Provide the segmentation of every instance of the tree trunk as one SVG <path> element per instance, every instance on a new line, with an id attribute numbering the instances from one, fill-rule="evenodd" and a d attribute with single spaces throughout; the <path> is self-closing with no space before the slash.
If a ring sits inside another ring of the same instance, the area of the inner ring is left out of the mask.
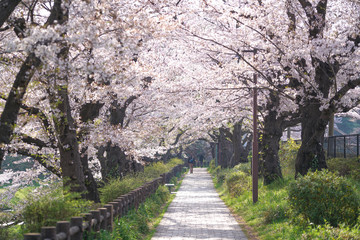
<path id="1" fill-rule="evenodd" d="M 106 183 L 109 178 L 117 178 L 125 176 L 129 173 L 134 172 L 143 171 L 143 166 L 139 163 L 127 156 L 121 148 L 117 146 L 112 146 L 112 142 L 108 142 L 107 146 L 101 146 L 98 151 L 97 155 L 101 165 L 101 170 L 102 178 Z"/>
<path id="2" fill-rule="evenodd" d="M 283 177 L 282 175 L 280 162 L 278 154 L 279 150 L 279 146 L 283 131 L 288 128 L 297 124 L 300 122 L 299 113 L 298 111 L 284 112 L 280 115 L 278 113 L 276 109 L 278 109 L 280 105 L 280 97 L 278 93 L 274 91 L 270 91 L 268 95 L 269 98 L 266 105 L 266 109 L 268 113 L 264 118 L 264 122 L 263 133 L 261 141 L 261 147 L 263 154 L 263 161 L 262 170 L 264 177 L 264 184 L 269 184 L 275 180 Z"/>
<path id="3" fill-rule="evenodd" d="M 107 182 L 110 178 L 117 178 L 121 177 L 126 173 L 124 172 L 125 166 L 125 160 L 126 156 L 122 150 L 117 146 L 112 146 L 112 142 L 108 142 L 106 146 L 100 146 L 98 152 L 97 151 L 98 158 L 100 162 L 101 168 L 101 172 L 103 181 Z"/>
<path id="4" fill-rule="evenodd" d="M 328 137 L 330 137 L 334 136 L 334 116 L 336 115 L 332 114 L 331 115 L 329 121 L 329 122 L 328 126 L 329 124 L 328 133 Z"/>
<path id="5" fill-rule="evenodd" d="M 264 124 L 263 133 L 261 141 L 262 150 L 263 154 L 263 166 L 264 184 L 266 185 L 272 182 L 277 179 L 282 178 L 282 174 L 280 164 L 278 153 L 279 149 L 279 145 L 281 138 L 283 130 L 282 125 L 282 121 L 277 118 L 277 111 L 270 111 L 268 115 L 264 119 Z"/>
<path id="6" fill-rule="evenodd" d="M 319 110 L 321 104 L 313 100 L 311 104 L 307 104 L 301 111 L 303 114 L 301 124 L 301 132 L 302 144 L 298 152 L 295 165 L 296 175 L 300 174 L 303 175 L 307 174 L 309 169 L 316 170 L 320 170 L 324 168 L 327 168 L 323 146 L 325 130 L 330 118 L 330 113 L 328 114 Z"/>
<path id="7" fill-rule="evenodd" d="M 84 192 L 86 191 L 84 174 L 79 152 L 79 147 L 75 128 L 74 121 L 71 115 L 71 108 L 69 102 L 67 90 L 67 86 L 56 86 L 57 90 L 58 88 L 57 94 L 50 94 L 50 102 L 53 109 L 58 113 L 53 116 L 56 132 L 58 140 L 58 146 L 60 154 L 60 164 L 62 171 L 62 176 L 65 181 L 65 185 L 70 185 L 70 190 L 74 192 Z"/>
<path id="8" fill-rule="evenodd" d="M 22 1 L 20 0 L 1 0 L 0 3 L 0 28 L 1 28 L 3 24 L 9 17 L 15 9 L 17 5 Z"/>
<path id="9" fill-rule="evenodd" d="M 218 163 L 222 168 L 226 168 L 230 167 L 230 163 L 233 155 L 233 147 L 232 142 L 228 140 L 229 134 L 230 134 L 229 130 L 224 128 L 220 128 L 219 143 L 219 147 L 218 152 L 219 150 L 219 156 Z"/>
<path id="10" fill-rule="evenodd" d="M 233 151 L 233 156 L 231 164 L 231 167 L 233 167 L 241 162 L 242 162 L 243 159 L 241 159 L 242 145 L 242 134 L 241 127 L 242 123 L 240 122 L 239 122 L 234 125 L 234 126 L 232 142 L 233 142 L 233 147 L 234 153 Z"/>
<path id="11" fill-rule="evenodd" d="M 230 166 L 233 167 L 238 164 L 248 162 L 248 156 L 250 151 L 251 143 L 250 137 L 250 133 L 247 133 L 242 130 L 242 124 L 243 120 L 238 121 L 234 126 L 232 141 L 233 145 L 233 155 Z M 245 134 L 248 134 L 248 137 L 244 137 Z"/>
<path id="12" fill-rule="evenodd" d="M 41 63 L 40 59 L 36 57 L 34 53 L 30 53 L 22 65 L 18 73 L 8 96 L 6 102 L 4 109 L 1 115 L 0 124 L 0 169 L 5 154 L 5 150 L 3 147 L 4 144 L 9 144 L 11 140 L 18 115 L 27 87 L 31 79 L 35 72 L 37 67 L 39 67 Z"/>
<path id="13" fill-rule="evenodd" d="M 87 190 L 85 197 L 86 199 L 94 201 L 95 203 L 99 203 L 100 201 L 100 196 L 98 191 L 96 182 L 91 171 L 91 169 L 89 169 L 88 162 L 88 155 L 86 154 L 87 148 L 88 147 L 86 147 L 82 149 L 81 154 L 81 161 L 83 168 L 85 180 L 85 186 Z"/>

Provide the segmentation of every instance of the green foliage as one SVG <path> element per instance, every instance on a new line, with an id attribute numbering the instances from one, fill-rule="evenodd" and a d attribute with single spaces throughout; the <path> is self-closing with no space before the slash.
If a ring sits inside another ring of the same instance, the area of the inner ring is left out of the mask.
<path id="1" fill-rule="evenodd" d="M 323 171 L 309 172 L 307 175 L 298 179 L 289 186 L 289 199 L 291 208 L 295 215 L 296 216 L 300 215 L 314 224 L 323 224 L 326 222 L 335 227 L 342 223 L 350 224 L 351 225 L 356 223 L 359 213 L 359 201 L 352 186 L 342 177 L 325 170 Z"/>
<path id="2" fill-rule="evenodd" d="M 341 158 L 332 158 L 334 159 L 329 159 L 326 161 L 328 167 L 330 171 L 335 171 L 336 173 L 337 171 L 340 176 L 349 176 L 355 179 L 360 180 L 360 160 L 357 158 L 345 158 L 347 159 Z"/>
<path id="3" fill-rule="evenodd" d="M 251 175 L 251 160 L 250 162 L 244 163 L 239 163 L 238 165 L 234 166 L 233 170 L 238 171 L 244 172 L 245 173 L 249 175 Z"/>
<path id="4" fill-rule="evenodd" d="M 264 211 L 264 223 L 268 224 L 283 220 L 287 218 L 288 207 L 287 203 L 282 202 L 282 203 L 274 205 L 269 205 L 269 207 L 265 210 Z"/>
<path id="5" fill-rule="evenodd" d="M 175 166 L 170 165 L 166 164 L 166 165 L 162 162 L 157 162 L 145 167 L 144 170 L 144 175 L 149 179 L 153 179 L 157 178 L 162 174 L 167 172 L 173 167 Z"/>
<path id="6" fill-rule="evenodd" d="M 252 162 L 252 150 L 250 150 L 248 155 L 247 158 L 248 162 Z"/>
<path id="7" fill-rule="evenodd" d="M 134 240 L 145 239 L 146 235 L 150 234 L 151 229 L 149 225 L 152 220 L 162 212 L 163 206 L 170 198 L 170 194 L 166 186 L 160 186 L 155 193 L 148 198 L 146 200 L 143 204 L 141 204 L 137 210 L 131 209 L 128 214 L 119 219 L 114 219 L 114 227 L 112 232 L 103 231 L 99 237 L 90 236 L 90 239 L 95 239 L 118 240 Z"/>
<path id="8" fill-rule="evenodd" d="M 216 168 L 215 161 L 216 160 L 212 159 L 209 164 L 209 168 L 208 168 L 210 173 L 212 173 L 215 169 Z"/>
<path id="9" fill-rule="evenodd" d="M 133 175 L 129 175 L 121 179 L 120 178 L 110 179 L 108 183 L 104 185 L 101 189 L 99 189 L 101 196 L 100 194 L 101 201 L 102 203 L 106 203 L 111 201 L 122 195 L 127 193 L 136 188 L 142 185 L 144 181 L 143 178 L 139 177 L 138 178 Z"/>
<path id="10" fill-rule="evenodd" d="M 185 162 L 181 159 L 177 158 L 172 158 L 166 165 L 170 167 L 171 168 L 175 167 L 176 166 L 184 163 Z"/>
<path id="11" fill-rule="evenodd" d="M 36 191 L 27 195 L 25 204 L 22 215 L 25 224 L 24 226 L 26 232 L 39 232 L 41 227 L 53 225 L 58 221 L 64 220 L 68 220 L 72 217 L 80 214 L 80 213 L 89 211 L 92 204 L 92 202 L 80 199 L 80 194 L 75 193 L 71 193 L 67 190 L 63 190 L 63 187 L 59 184 L 54 184 L 46 187 L 36 189 Z"/>
<path id="12" fill-rule="evenodd" d="M 23 239 L 23 234 L 22 230 L 20 226 L 14 225 L 16 226 L 7 227 L 3 227 L 5 228 L 0 227 L 0 239 L 8 240 L 13 239 Z M 0 217 L 1 219 L 1 214 Z"/>
<path id="13" fill-rule="evenodd" d="M 218 183 L 221 184 L 223 184 L 225 180 L 226 176 L 229 172 L 231 170 L 227 169 L 222 169 L 221 166 L 217 166 L 215 169 L 216 178 Z"/>
<path id="14" fill-rule="evenodd" d="M 292 139 L 290 139 L 286 142 L 281 142 L 280 144 L 280 148 L 278 153 L 282 171 L 283 176 L 291 175 L 289 176 L 295 176 L 295 162 L 297 153 L 301 145 L 301 144 L 296 142 Z"/>
<path id="15" fill-rule="evenodd" d="M 302 240 L 311 240 L 315 239 L 328 240 L 360 240 L 360 230 L 359 225 L 352 227 L 351 227 L 344 225 L 340 226 L 342 227 L 336 228 L 334 227 L 329 224 L 324 224 L 326 225 L 320 225 L 313 227 L 314 226 L 309 226 L 307 230 L 301 237 Z"/>
<path id="16" fill-rule="evenodd" d="M 184 162 L 181 159 L 173 158 L 166 164 L 159 162 L 153 163 L 149 165 L 144 167 L 144 172 L 140 172 L 132 175 L 129 175 L 120 179 L 120 178 L 109 179 L 108 183 L 106 184 L 99 190 L 101 194 L 100 198 L 102 203 L 106 203 L 111 201 L 120 196 L 127 193 L 136 188 L 142 185 L 146 182 L 154 179 L 160 177 L 161 174 L 168 172 L 174 167 Z"/>
<path id="17" fill-rule="evenodd" d="M 35 190 L 37 188 L 32 186 L 31 186 L 29 187 L 25 187 L 20 189 L 16 192 L 14 196 L 11 200 L 11 204 L 14 205 L 18 204 L 19 202 L 23 202 L 31 192 Z"/>
<path id="18" fill-rule="evenodd" d="M 252 179 L 251 181 L 251 176 L 244 172 L 240 171 L 235 171 L 227 175 L 225 181 L 226 187 L 231 197 L 237 197 L 244 193 L 244 192 L 249 190 L 251 189 L 251 185 Z"/>
<path id="19" fill-rule="evenodd" d="M 358 239 L 359 233 L 359 225 L 352 226 L 343 224 L 339 224 L 337 228 L 333 227 L 328 223 L 324 225 L 315 225 L 304 218 L 303 215 L 296 215 L 290 205 L 289 198 L 289 185 L 295 184 L 295 179 L 287 174 L 283 179 L 279 179 L 268 185 L 264 186 L 261 180 L 259 180 L 259 201 L 254 205 L 251 191 L 246 191 L 242 194 L 236 197 L 232 196 L 228 190 L 227 182 L 223 183 L 217 181 L 217 175 L 214 171 L 213 176 L 216 187 L 226 204 L 236 213 L 242 216 L 248 225 L 255 229 L 260 239 L 266 239 L 270 240 L 277 239 L 291 239 L 295 240 L 302 239 Z M 360 196 L 360 184 L 358 180 L 352 179 L 348 179 L 355 188 L 357 196 Z M 227 173 L 226 178 L 244 166 L 237 166 L 230 170 L 220 170 Z M 342 198 L 338 198 L 337 200 L 331 199 L 329 203 L 336 201 L 338 205 L 342 205 Z M 322 203 L 327 204 L 328 199 Z"/>

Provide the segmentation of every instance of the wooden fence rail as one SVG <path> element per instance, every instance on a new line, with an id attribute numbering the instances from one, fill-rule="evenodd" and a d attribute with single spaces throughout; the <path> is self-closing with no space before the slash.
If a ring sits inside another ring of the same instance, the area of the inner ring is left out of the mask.
<path id="1" fill-rule="evenodd" d="M 41 233 L 30 233 L 24 234 L 24 240 L 80 240 L 84 239 L 86 233 L 94 232 L 96 233 L 102 230 L 112 231 L 114 218 L 117 217 L 119 218 L 127 214 L 129 210 L 133 208 L 137 209 L 141 203 L 143 203 L 151 194 L 155 193 L 159 186 L 170 182 L 170 181 L 177 173 L 181 173 L 184 165 L 182 164 L 176 166 L 167 173 L 160 175 L 162 176 L 146 183 L 140 187 L 131 191 L 130 192 L 119 197 L 100 208 L 90 211 L 90 213 L 86 213 L 81 217 L 72 217 L 70 221 L 60 221 L 56 223 L 56 226 L 44 227 L 41 228 Z"/>

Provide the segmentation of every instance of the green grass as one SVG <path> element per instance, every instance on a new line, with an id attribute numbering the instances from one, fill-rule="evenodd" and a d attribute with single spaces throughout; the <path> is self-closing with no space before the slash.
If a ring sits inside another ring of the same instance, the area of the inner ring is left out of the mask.
<path id="1" fill-rule="evenodd" d="M 97 238 L 90 236 L 90 239 L 117 240 L 121 239 L 122 240 L 150 240 L 155 232 L 158 225 L 171 202 L 175 198 L 175 194 L 169 194 L 168 188 L 164 186 L 160 186 L 156 192 L 156 193 L 151 195 L 148 199 L 146 199 L 145 203 L 141 204 L 137 210 L 132 209 L 127 215 L 119 219 L 114 219 L 114 228 L 112 232 L 102 231 L 100 236 Z M 176 190 L 180 187 L 182 180 L 176 182 L 177 178 L 173 178 L 172 182 L 176 184 L 175 189 Z M 180 180 L 181 175 L 179 175 Z"/>
<path id="2" fill-rule="evenodd" d="M 101 202 L 105 203 L 109 202 L 118 197 L 144 184 L 144 183 L 154 179 L 160 177 L 161 174 L 168 172 L 174 167 L 179 164 L 181 164 L 184 162 L 180 159 L 174 158 L 169 162 L 165 164 L 161 162 L 154 163 L 145 167 L 143 172 L 139 172 L 125 177 L 120 179 L 120 178 L 109 179 L 108 183 L 99 190 L 100 194 Z"/>
<path id="3" fill-rule="evenodd" d="M 287 191 L 286 186 L 292 180 L 288 179 L 285 180 L 280 180 L 270 185 L 264 186 L 261 182 L 259 185 L 259 189 L 258 202 L 254 204 L 252 198 L 252 192 L 248 191 L 237 198 L 231 198 L 229 194 L 227 194 L 224 188 L 220 187 L 222 198 L 229 207 L 237 214 L 243 217 L 247 224 L 254 228 L 262 239 L 299 239 L 299 230 L 288 224 L 289 219 L 286 212 L 288 208 L 287 199 Z"/>
<path id="4" fill-rule="evenodd" d="M 339 227 L 332 227 L 328 224 L 317 226 L 308 222 L 300 216 L 295 217 L 291 210 L 288 198 L 288 185 L 296 180 L 293 177 L 293 170 L 285 169 L 289 174 L 282 179 L 276 181 L 269 185 L 264 186 L 261 179 L 259 179 L 258 202 L 254 204 L 252 198 L 252 194 L 251 190 L 247 191 L 236 197 L 231 197 L 224 183 L 223 179 L 232 172 L 241 170 L 246 168 L 241 167 L 237 167 L 233 169 L 219 169 L 212 165 L 209 169 L 213 177 L 214 184 L 221 197 L 233 212 L 243 218 L 247 225 L 251 227 L 259 239 L 271 240 L 276 239 L 329 239 L 351 239 L 360 240 L 360 217 L 359 215 L 358 222 L 355 226 L 347 226 L 341 223 Z M 343 167 L 349 162 L 351 170 L 344 174 L 347 180 L 353 187 L 360 200 L 360 182 L 355 173 L 360 169 L 357 160 L 353 160 L 345 159 L 336 159 L 330 162 L 329 167 L 332 171 L 340 172 Z M 292 162 L 292 159 L 285 162 Z M 293 147 L 291 147 L 290 151 L 293 151 Z"/>
<path id="5" fill-rule="evenodd" d="M 42 188 L 49 190 L 42 194 L 33 196 L 32 191 L 37 187 L 27 187 L 18 191 L 10 202 L 12 206 L 22 202 L 23 208 L 16 212 L 20 219 L 24 220 L 25 224 L 21 226 L 13 226 L 5 228 L 0 228 L 0 239 L 21 239 L 23 234 L 27 232 L 39 232 L 41 226 L 52 225 L 58 221 L 65 220 L 82 212 L 86 212 L 91 207 L 92 203 L 84 203 L 76 196 L 72 197 L 68 194 L 64 194 L 62 187 L 53 185 L 49 188 Z M 184 162 L 180 159 L 172 159 L 167 164 L 158 163 L 145 167 L 144 173 L 139 173 L 120 179 L 112 179 L 103 189 L 101 198 L 104 204 L 140 186 L 144 183 L 160 176 L 160 174 L 167 172 L 177 165 Z M 136 235 L 141 237 L 127 239 L 143 239 L 144 233 L 148 233 L 147 226 L 152 218 L 156 219 L 159 213 L 157 211 L 161 210 L 165 200 L 161 200 L 157 199 L 169 191 L 166 187 L 162 187 L 164 190 L 157 194 L 158 196 L 152 197 L 139 211 L 132 213 L 121 221 L 126 221 L 120 225 L 131 229 L 122 229 L 121 231 L 132 233 L 130 230 L 134 230 Z M 14 212 L 9 213 L 0 213 L 0 221 L 8 222 L 13 219 Z M 170 182 L 176 183 L 177 179 L 173 178 Z M 115 236 L 111 239 L 122 239 Z M 5 189 L 0 189 L 1 192 L 6 191 Z M 143 210 L 143 214 L 138 214 Z M 147 219 L 145 224 L 144 219 Z M 131 225 L 126 224 L 131 223 Z"/>

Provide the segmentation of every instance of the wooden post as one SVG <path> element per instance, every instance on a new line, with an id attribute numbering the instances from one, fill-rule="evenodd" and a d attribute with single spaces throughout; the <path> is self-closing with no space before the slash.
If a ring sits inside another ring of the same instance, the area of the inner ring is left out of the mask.
<path id="1" fill-rule="evenodd" d="M 90 234 L 92 227 L 92 215 L 91 213 L 88 213 L 84 214 L 84 221 L 88 223 L 88 227 L 83 230 L 87 232 L 86 234 L 88 235 L 89 232 Z"/>
<path id="2" fill-rule="evenodd" d="M 109 204 L 108 204 L 104 205 L 104 208 L 106 208 L 108 214 L 109 213 L 110 216 L 109 217 L 107 220 L 107 225 L 106 229 L 109 231 L 112 231 L 113 227 L 113 205 Z"/>
<path id="3" fill-rule="evenodd" d="M 128 210 L 131 210 L 133 206 L 133 194 L 134 193 L 130 192 L 127 194 L 128 200 Z"/>
<path id="4" fill-rule="evenodd" d="M 138 209 L 138 193 L 137 189 L 136 189 L 132 191 L 134 195 L 134 209 Z"/>
<path id="5" fill-rule="evenodd" d="M 70 236 L 69 232 L 70 226 L 70 222 L 68 221 L 58 221 L 56 224 L 56 233 L 64 233 L 64 236 L 66 236 L 65 240 L 70 240 Z"/>
<path id="6" fill-rule="evenodd" d="M 111 204 L 113 207 L 113 217 L 117 217 L 119 214 L 119 205 L 120 203 L 114 200 L 114 202 L 110 202 L 107 204 Z"/>
<path id="7" fill-rule="evenodd" d="M 121 210 L 122 208 L 121 212 L 121 216 L 122 216 L 126 215 L 127 211 L 127 199 L 125 195 L 121 195 L 123 196 L 120 196 L 119 200 L 121 201 Z"/>
<path id="8" fill-rule="evenodd" d="M 42 227 L 41 230 L 41 239 L 47 239 L 56 240 L 56 227 L 52 226 L 48 226 L 50 227 Z"/>
<path id="9" fill-rule="evenodd" d="M 93 210 L 89 212 L 92 214 L 92 219 L 96 219 L 97 222 L 96 223 L 93 227 L 93 230 L 96 232 L 100 231 L 100 211 L 98 210 Z"/>
<path id="10" fill-rule="evenodd" d="M 41 240 L 41 234 L 39 233 L 26 233 L 28 234 L 24 234 L 24 240 Z"/>
<path id="11" fill-rule="evenodd" d="M 118 216 L 119 218 L 123 216 L 124 216 L 124 211 L 125 213 L 124 206 L 124 199 L 121 197 L 117 199 L 114 201 L 119 202 L 119 211 Z"/>
<path id="12" fill-rule="evenodd" d="M 75 234 L 70 237 L 71 240 L 83 240 L 83 233 L 84 231 L 82 223 L 83 225 L 83 218 L 81 217 L 72 217 L 70 222 L 71 227 L 76 226 L 78 227 L 80 231 L 79 232 Z"/>
<path id="13" fill-rule="evenodd" d="M 138 194 L 139 202 L 139 206 L 142 202 L 143 204 L 143 187 L 142 186 L 138 188 Z"/>
<path id="14" fill-rule="evenodd" d="M 101 222 L 100 223 L 100 229 L 105 230 L 106 230 L 107 226 L 107 209 L 105 208 L 101 208 L 97 209 L 100 211 L 100 214 L 103 218 Z"/>
<path id="15" fill-rule="evenodd" d="M 124 210 L 123 214 L 126 215 L 128 213 L 129 207 L 129 199 L 127 194 L 126 194 L 121 197 L 123 200 L 123 210 Z"/>

